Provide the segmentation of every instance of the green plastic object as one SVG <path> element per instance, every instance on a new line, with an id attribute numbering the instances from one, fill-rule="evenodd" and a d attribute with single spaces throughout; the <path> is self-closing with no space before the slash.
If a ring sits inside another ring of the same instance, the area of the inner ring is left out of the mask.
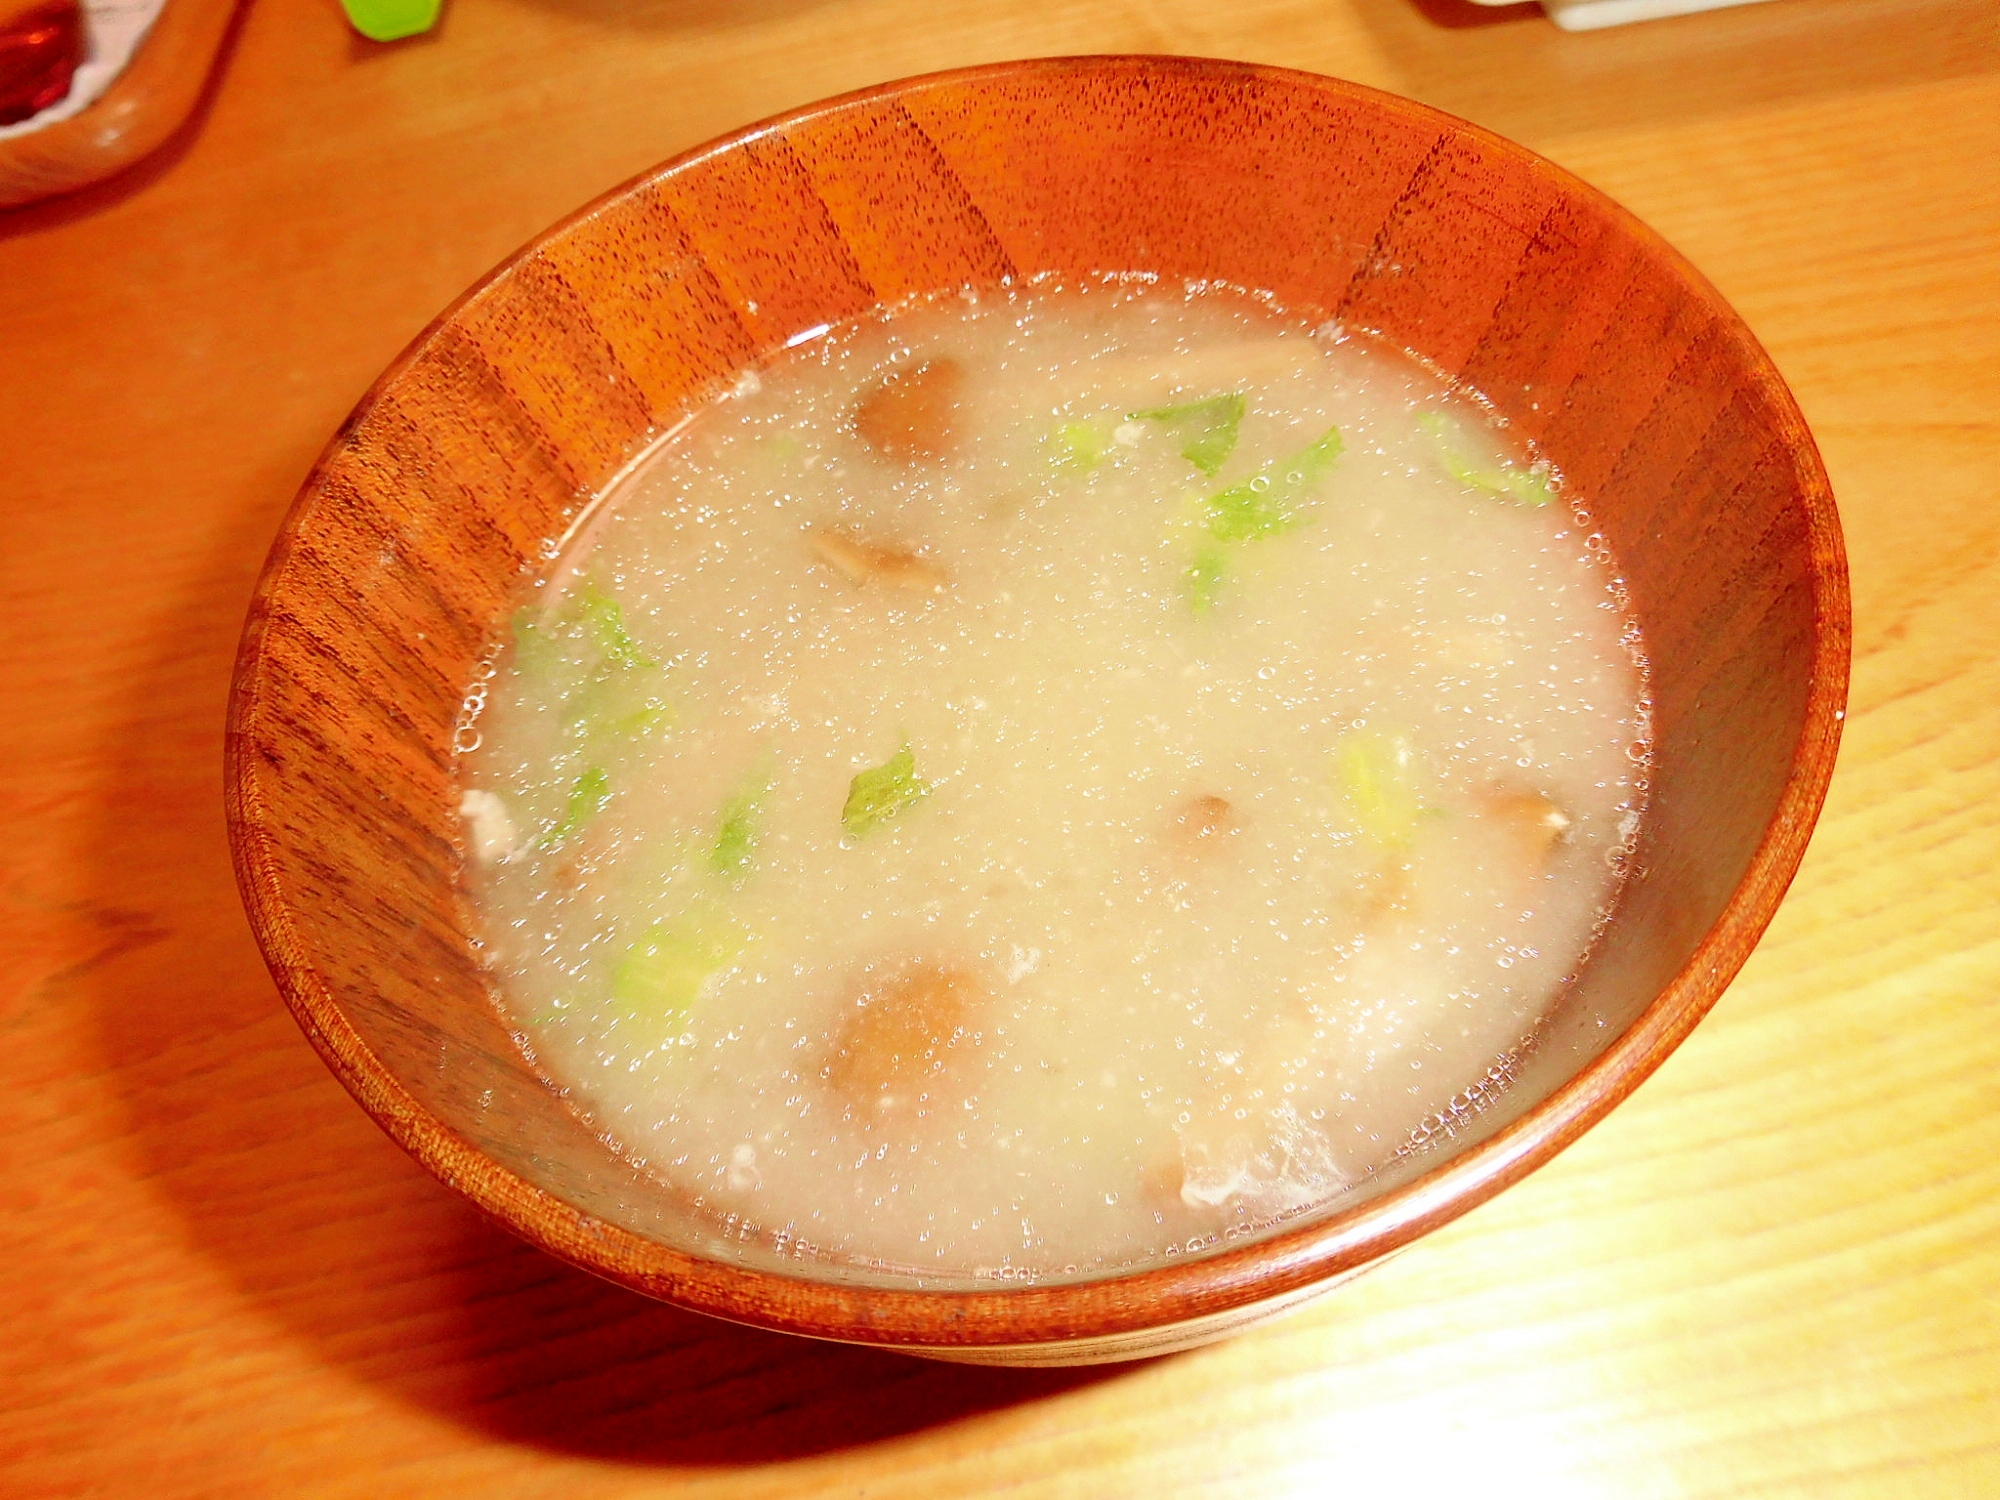
<path id="1" fill-rule="evenodd" d="M 378 42 L 390 42 L 429 32 L 435 25 L 442 9 L 442 0 L 342 0 L 344 10 L 353 27 L 365 37 Z"/>

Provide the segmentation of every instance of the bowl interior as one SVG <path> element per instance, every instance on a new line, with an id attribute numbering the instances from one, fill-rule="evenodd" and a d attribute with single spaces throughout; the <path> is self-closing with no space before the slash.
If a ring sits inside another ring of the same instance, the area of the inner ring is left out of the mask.
<path id="1" fill-rule="evenodd" d="M 1151 58 L 1024 63 L 889 86 L 759 126 L 629 184 L 548 234 L 444 315 L 381 380 L 322 456 L 285 527 L 254 605 L 232 704 L 230 794 L 240 879 L 273 971 L 310 1037 L 365 1106 L 433 1171 L 554 1253 L 659 1296 L 768 1326 L 902 1343 L 1033 1343 L 1188 1319 L 1293 1291 L 1390 1250 L 1538 1165 L 1643 1077 L 1701 1015 L 1747 954 L 1795 868 L 1829 773 L 1845 684 L 1847 611 L 1840 541 L 1825 478 L 1793 402 L 1747 331 L 1705 282 L 1625 213 L 1526 151 L 1421 106 L 1333 81 L 1233 65 Z M 1272 1237 L 1113 1282 L 943 1294 L 837 1265 L 803 1265 L 729 1236 L 613 1156 L 535 1075 L 498 1021 L 464 932 L 452 741 L 463 693 L 520 585 L 585 502 L 681 411 L 798 332 L 906 294 L 1035 274 L 1135 270 L 1243 284 L 1382 334 L 1478 389 L 1560 465 L 1613 550 L 1647 639 L 1656 735 L 1650 806 L 1621 911 L 1507 1088 L 1321 1217 Z"/>

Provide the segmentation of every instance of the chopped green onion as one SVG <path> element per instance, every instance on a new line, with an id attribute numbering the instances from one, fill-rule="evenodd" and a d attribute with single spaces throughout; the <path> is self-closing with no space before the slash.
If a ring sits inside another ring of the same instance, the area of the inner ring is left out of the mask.
<path id="1" fill-rule="evenodd" d="M 571 735 L 593 745 L 640 738 L 671 718 L 668 702 L 650 689 L 650 681 L 619 670 L 603 669 L 560 697 L 563 719 Z"/>
<path id="2" fill-rule="evenodd" d="M 550 617 L 538 619 L 536 609 L 530 605 L 516 611 L 511 620 L 517 663 L 523 670 L 541 670 L 561 661 L 562 642 L 576 639 L 579 627 L 586 630 L 600 664 L 635 670 L 653 668 L 658 664 L 640 648 L 626 628 L 618 600 L 586 579 L 577 593 Z"/>
<path id="3" fill-rule="evenodd" d="M 1226 570 L 1227 552 L 1219 544 L 1210 543 L 1199 546 L 1182 577 L 1190 607 L 1197 616 L 1205 615 L 1213 609 L 1220 596 Z"/>
<path id="4" fill-rule="evenodd" d="M 1419 823 L 1428 811 L 1419 793 L 1417 757 L 1406 738 L 1360 730 L 1343 736 L 1332 751 L 1334 775 L 1347 806 L 1365 833 L 1389 848 L 1403 848 L 1413 840 Z"/>
<path id="5" fill-rule="evenodd" d="M 1192 612 L 1198 616 L 1208 614 L 1218 604 L 1227 568 L 1227 545 L 1276 536 L 1305 525 L 1311 518 L 1312 492 L 1332 469 L 1345 447 L 1338 428 L 1330 428 L 1321 438 L 1288 459 L 1267 464 L 1253 476 L 1197 502 L 1199 538 L 1195 552 L 1183 572 L 1182 581 Z"/>
<path id="6" fill-rule="evenodd" d="M 842 812 L 842 824 L 848 840 L 859 840 L 902 813 L 929 794 L 932 788 L 917 775 L 912 748 L 907 743 L 889 761 L 878 767 L 863 771 L 854 776 Z"/>
<path id="7" fill-rule="evenodd" d="M 708 854 L 708 864 L 715 873 L 739 880 L 746 875 L 754 857 L 761 830 L 762 805 L 772 786 L 768 776 L 760 775 L 748 780 L 726 799 L 722 805 L 717 834 Z"/>
<path id="8" fill-rule="evenodd" d="M 657 664 L 643 653 L 625 628 L 621 607 L 617 599 L 599 590 L 594 582 L 585 580 L 579 598 L 579 602 L 599 650 L 606 659 L 626 668 L 645 668 Z"/>
<path id="9" fill-rule="evenodd" d="M 1098 467 L 1109 453 L 1111 446 L 1111 433 L 1107 423 L 1100 420 L 1079 420 L 1061 423 L 1046 441 L 1051 460 L 1057 467 L 1087 473 Z"/>
<path id="10" fill-rule="evenodd" d="M 611 996 L 626 1019 L 640 1024 L 658 1042 L 680 1033 L 713 977 L 738 959 L 748 946 L 747 937 L 727 921 L 712 915 L 690 915 L 652 925 L 625 953 L 612 977 Z"/>
<path id="11" fill-rule="evenodd" d="M 1480 467 L 1467 458 L 1457 441 L 1462 429 L 1443 413 L 1432 411 L 1418 415 L 1417 424 L 1436 439 L 1438 459 L 1443 468 L 1462 485 L 1533 506 L 1547 505 L 1554 497 L 1546 472 L 1505 462 L 1497 467 Z"/>
<path id="12" fill-rule="evenodd" d="M 602 767 L 592 766 L 579 775 L 570 792 L 564 817 L 550 834 L 542 840 L 540 848 L 549 850 L 559 846 L 583 824 L 602 810 L 610 798 L 608 777 Z"/>
<path id="13" fill-rule="evenodd" d="M 548 631 L 537 624 L 533 606 L 523 606 L 514 613 L 511 620 L 515 666 L 522 672 L 540 675 L 546 673 L 560 657 L 560 647 Z"/>
<path id="14" fill-rule="evenodd" d="M 1132 419 L 1166 424 L 1181 440 L 1181 455 L 1210 478 L 1215 477 L 1234 450 L 1248 403 L 1241 393 L 1233 393 L 1184 404 L 1132 412 Z"/>
<path id="15" fill-rule="evenodd" d="M 619 601 L 586 579 L 560 607 L 544 613 L 529 607 L 517 611 L 512 620 L 515 667 L 537 681 L 537 696 L 560 705 L 561 716 L 571 736 L 610 752 L 611 743 L 646 736 L 671 718 L 669 702 L 660 690 L 657 662 L 641 648 L 626 626 Z"/>
<path id="16" fill-rule="evenodd" d="M 1309 520 L 1308 502 L 1311 490 L 1331 471 L 1344 447 L 1339 428 L 1330 428 L 1320 439 L 1289 459 L 1265 465 L 1257 474 L 1208 498 L 1207 528 L 1220 541 L 1230 542 L 1274 536 L 1297 528 Z"/>
<path id="17" fill-rule="evenodd" d="M 667 705 L 658 698 L 649 698 L 638 709 L 611 720 L 604 726 L 610 734 L 620 738 L 638 738 L 650 732 L 669 718 Z"/>

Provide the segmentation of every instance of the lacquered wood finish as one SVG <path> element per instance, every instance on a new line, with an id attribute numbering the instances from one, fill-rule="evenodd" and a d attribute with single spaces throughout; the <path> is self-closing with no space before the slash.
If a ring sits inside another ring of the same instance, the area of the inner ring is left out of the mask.
<path id="1" fill-rule="evenodd" d="M 451 310 L 385 376 L 328 449 L 299 497 L 260 585 L 232 694 L 229 788 L 239 879 L 275 977 L 320 1053 L 397 1141 L 489 1213 L 556 1254 L 651 1295 L 761 1326 L 978 1358 L 1118 1357 L 1210 1336 L 1409 1242 L 1545 1162 L 1646 1076 L 1698 1020 L 1750 952 L 1797 866 L 1831 771 L 1846 683 L 1849 611 L 1839 532 L 1823 470 L 1791 397 L 1739 320 L 1673 251 L 1602 197 L 1523 149 L 1419 105 L 1324 79 L 1221 63 L 1102 58 L 1016 65 L 920 80 L 807 109 L 675 160 L 553 230 Z M 1388 335 L 1482 390 L 1562 467 L 1618 556 L 1655 665 L 1657 766 L 1638 868 L 1619 920 L 1502 1101 L 1335 1213 L 1271 1239 L 1117 1281 L 1009 1290 L 916 1290 L 727 1244 L 597 1144 L 532 1073 L 497 1024 L 462 934 L 450 735 L 463 689 L 521 577 L 590 495 L 677 413 L 795 332 L 906 293 L 1009 276 L 1137 269 L 1242 282 Z"/>
<path id="2" fill-rule="evenodd" d="M 123 70 L 97 99 L 77 114 L 26 134 L 0 139 L 0 210 L 80 190 L 123 172 L 161 148 L 181 129 L 200 103 L 242 0 L 169 0 Z"/>

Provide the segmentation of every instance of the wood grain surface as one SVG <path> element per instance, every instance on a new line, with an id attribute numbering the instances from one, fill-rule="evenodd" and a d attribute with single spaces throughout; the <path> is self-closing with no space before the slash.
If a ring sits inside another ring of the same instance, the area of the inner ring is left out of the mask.
<path id="1" fill-rule="evenodd" d="M 2000 893 L 2000 201 L 1981 166 L 2000 150 L 2000 19 L 1986 0 L 1794 0 L 1593 36 L 1564 36 L 1533 15 L 1370 0 L 1125 7 L 1001 4 L 957 16 L 895 0 L 496 0 L 454 8 L 436 39 L 385 50 L 352 41 L 332 5 L 254 7 L 200 127 L 106 188 L 0 218 L 1 725 L 4 808 L 0 1221 L 15 1286 L 0 1307 L 0 1489 L 25 1495 L 802 1494 L 1268 1495 L 1479 1490 L 1552 1496 L 1962 1496 L 2000 1492 L 2000 951 L 1994 913 Z M 1211 1350 L 1091 1375 L 959 1370 L 739 1330 L 647 1303 L 560 1266 L 481 1221 L 380 1135 L 318 1063 L 277 1001 L 236 904 L 220 827 L 221 720 L 234 641 L 262 553 L 319 446 L 379 369 L 452 296 L 545 223 L 671 151 L 810 98 L 930 68 L 1041 52 L 1196 51 L 1309 67 L 1407 93 L 1520 139 L 1612 193 L 1684 250 L 1745 315 L 1801 399 L 1839 494 L 1853 571 L 1857 658 L 1843 762 L 1803 872 L 1763 945 L 1705 1025 L 1622 1110 L 1547 1170 L 1328 1300 Z"/>

